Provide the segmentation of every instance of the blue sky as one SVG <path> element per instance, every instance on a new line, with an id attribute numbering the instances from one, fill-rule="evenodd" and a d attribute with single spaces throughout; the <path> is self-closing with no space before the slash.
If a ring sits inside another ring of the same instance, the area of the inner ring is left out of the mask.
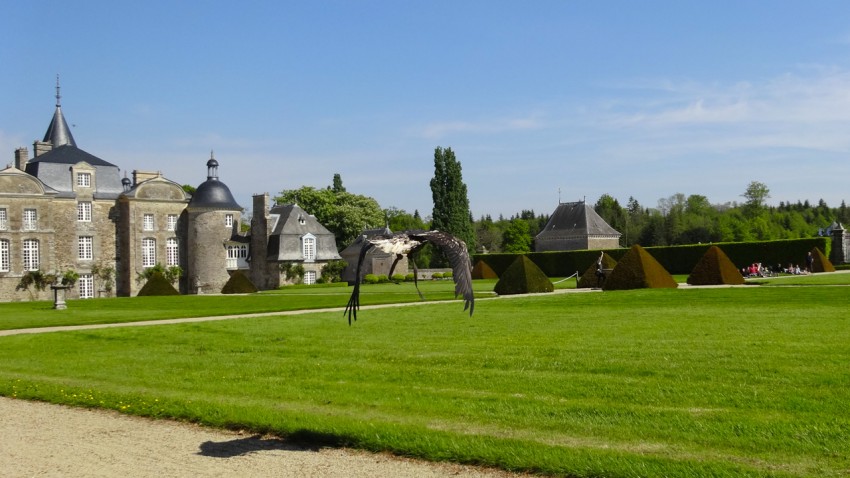
<path id="1" fill-rule="evenodd" d="M 242 205 L 250 208 L 251 194 L 309 186 L 326 187 L 339 172 L 348 191 L 376 198 L 383 208 L 394 207 L 430 216 L 434 147 L 452 147 L 462 165 L 473 217 L 508 215 L 527 209 L 550 214 L 560 200 L 594 202 L 605 192 L 625 204 L 631 195 L 647 207 L 676 193 L 705 195 L 713 204 L 739 200 L 750 181 L 762 181 L 771 189 L 771 202 L 823 199 L 833 207 L 850 198 L 850 2 L 769 2 L 377 1 L 255 2 L 0 1 L 4 27 L 0 36 L 0 150 L 11 164 L 15 149 L 42 137 L 53 113 L 56 75 L 61 77 L 63 111 L 81 148 L 126 170 L 157 170 L 173 181 L 198 185 L 205 179 L 207 158 L 214 149 L 221 177 Z"/>

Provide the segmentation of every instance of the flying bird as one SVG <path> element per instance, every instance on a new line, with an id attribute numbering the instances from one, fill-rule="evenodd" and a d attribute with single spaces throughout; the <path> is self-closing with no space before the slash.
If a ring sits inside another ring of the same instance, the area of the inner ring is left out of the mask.
<path id="1" fill-rule="evenodd" d="M 360 303 L 359 299 L 361 276 L 361 269 L 366 253 L 374 247 L 386 253 L 396 255 L 388 274 L 390 278 L 398 262 L 406 256 L 412 261 L 414 273 L 414 283 L 421 299 L 423 297 L 418 288 L 415 258 L 418 253 L 426 244 L 430 243 L 437 247 L 448 259 L 453 272 L 453 278 L 455 285 L 455 297 L 462 296 L 465 301 L 464 310 L 468 309 L 471 317 L 474 307 L 474 297 L 472 288 L 471 263 L 465 242 L 447 233 L 439 231 L 408 231 L 391 234 L 379 235 L 368 238 L 364 236 L 364 243 L 360 251 L 356 268 L 356 273 L 353 292 L 343 313 L 348 316 L 350 326 L 352 318 L 356 321 Z"/>

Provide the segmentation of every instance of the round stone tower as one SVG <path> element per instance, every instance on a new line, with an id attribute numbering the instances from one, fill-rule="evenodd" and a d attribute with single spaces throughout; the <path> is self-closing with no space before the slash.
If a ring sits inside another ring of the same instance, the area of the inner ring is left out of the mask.
<path id="1" fill-rule="evenodd" d="M 218 163 L 211 152 L 211 157 L 207 163 L 207 180 L 198 186 L 187 207 L 188 219 L 188 232 L 187 236 L 188 262 L 187 276 L 190 293 L 200 294 L 207 293 L 219 293 L 229 278 L 227 267 L 227 252 L 226 243 L 237 234 L 241 216 L 242 207 L 238 205 L 229 189 L 218 177 Z"/>

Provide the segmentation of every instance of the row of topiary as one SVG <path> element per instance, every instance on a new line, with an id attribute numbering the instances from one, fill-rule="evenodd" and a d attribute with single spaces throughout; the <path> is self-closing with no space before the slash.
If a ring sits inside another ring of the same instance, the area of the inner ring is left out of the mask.
<path id="1" fill-rule="evenodd" d="M 757 262 L 774 265 L 802 262 L 809 251 L 818 247 L 828 258 L 831 246 L 831 239 L 827 237 L 817 237 L 798 239 L 750 242 L 718 243 L 713 245 L 721 248 L 733 263 L 741 267 Z M 498 277 L 511 265 L 518 256 L 525 255 L 549 277 L 567 277 L 578 271 L 582 271 L 595 264 L 599 254 L 599 250 L 580 250 L 576 251 L 553 251 L 522 254 L 514 253 L 488 254 L 478 254 L 473 257 L 474 264 L 484 261 Z M 713 244 L 694 244 L 690 245 L 662 246 L 645 248 L 665 269 L 674 274 L 688 274 Z M 612 249 L 604 251 L 618 262 L 630 249 Z"/>
<path id="2" fill-rule="evenodd" d="M 604 290 L 622 290 L 644 288 L 675 288 L 679 285 L 665 267 L 638 244 L 630 249 L 617 261 L 605 252 L 597 259 L 601 264 L 595 263 L 588 267 L 578 280 L 577 287 L 582 288 L 598 287 Z M 479 260 L 473 269 L 473 279 L 479 279 L 500 277 L 493 290 L 500 295 L 552 292 L 555 287 L 541 268 L 523 254 L 517 257 L 514 261 L 499 277 L 485 261 Z M 740 270 L 736 267 L 722 249 L 716 246 L 710 246 L 693 268 L 687 280 L 689 285 L 739 285 L 745 282 Z M 834 272 L 835 268 L 818 247 L 811 250 L 813 257 L 812 272 Z"/>

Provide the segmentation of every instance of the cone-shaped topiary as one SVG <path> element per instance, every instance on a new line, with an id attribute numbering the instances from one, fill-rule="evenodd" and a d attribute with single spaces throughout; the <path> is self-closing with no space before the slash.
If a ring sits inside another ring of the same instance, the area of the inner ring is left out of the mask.
<path id="1" fill-rule="evenodd" d="M 644 288 L 675 288 L 679 286 L 666 269 L 643 248 L 635 244 L 620 260 L 603 285 L 603 290 L 620 290 Z"/>
<path id="2" fill-rule="evenodd" d="M 234 294 L 253 293 L 257 292 L 257 288 L 253 284 L 239 269 L 232 274 L 230 278 L 224 286 L 221 291 L 222 294 Z"/>
<path id="3" fill-rule="evenodd" d="M 819 248 L 816 247 L 811 251 L 814 259 L 811 272 L 815 273 L 820 272 L 835 272 L 834 266 L 828 258 L 821 252 Z"/>
<path id="4" fill-rule="evenodd" d="M 180 295 L 180 294 L 164 276 L 159 272 L 155 272 L 147 281 L 140 291 L 138 292 L 137 296 L 157 296 Z"/>
<path id="5" fill-rule="evenodd" d="M 480 259 L 475 265 L 471 271 L 472 279 L 498 279 L 498 276 L 495 272 L 487 263 Z"/>
<path id="6" fill-rule="evenodd" d="M 718 246 L 711 246 L 705 253 L 693 269 L 686 282 L 692 285 L 738 285 L 746 283 L 741 273 L 724 252 Z"/>
<path id="7" fill-rule="evenodd" d="M 597 262 L 594 261 L 580 277 L 576 288 L 592 288 L 601 286 L 599 279 L 597 276 Z M 602 253 L 603 259 L 602 261 L 603 269 L 611 270 L 615 268 L 617 264 L 616 260 L 606 253 Z"/>
<path id="8" fill-rule="evenodd" d="M 514 261 L 504 272 L 494 288 L 495 292 L 500 295 L 505 295 L 531 293 L 541 293 L 554 291 L 554 286 L 548 278 L 537 265 L 532 262 L 527 256 L 523 255 L 518 257 Z"/>

